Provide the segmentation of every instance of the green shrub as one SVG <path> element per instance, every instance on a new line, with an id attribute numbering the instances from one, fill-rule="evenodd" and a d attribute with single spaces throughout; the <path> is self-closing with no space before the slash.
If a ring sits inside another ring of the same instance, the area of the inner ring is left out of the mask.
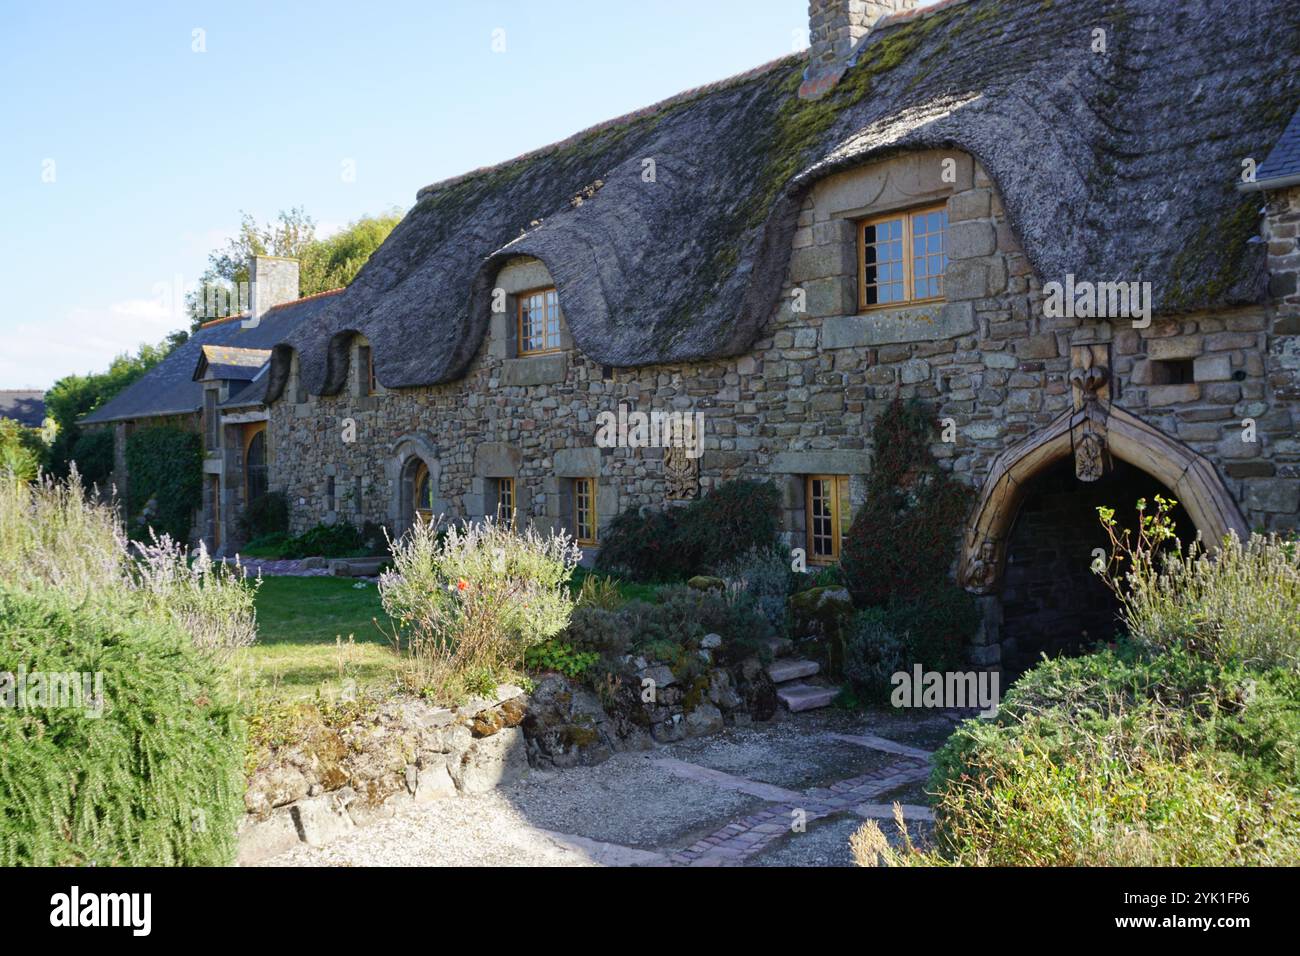
<path id="1" fill-rule="evenodd" d="M 595 563 L 602 571 L 623 574 L 637 581 L 664 581 L 684 579 L 696 569 L 695 556 L 680 548 L 679 537 L 683 509 L 655 510 L 632 508 L 614 517 L 602 534 L 602 542 Z"/>
<path id="2" fill-rule="evenodd" d="M 865 703 L 877 703 L 887 701 L 893 688 L 891 679 L 894 674 L 909 669 L 904 641 L 891 627 L 888 613 L 882 608 L 870 608 L 858 613 L 854 618 L 846 635 L 843 667 L 844 675 L 851 683 L 855 698 Z"/>
<path id="3" fill-rule="evenodd" d="M 895 599 L 885 608 L 868 608 L 856 615 L 844 638 L 844 674 L 852 684 L 856 697 L 865 702 L 882 703 L 888 701 L 892 688 L 890 677 L 901 671 L 910 672 L 917 663 L 926 671 L 953 671 L 963 667 L 966 642 L 978 623 L 978 613 L 974 598 L 947 580 L 936 583 L 934 592 L 927 599 L 912 601 Z"/>
<path id="4" fill-rule="evenodd" d="M 1102 522 L 1111 539 L 1112 551 L 1104 578 L 1119 599 L 1123 620 L 1132 639 L 1155 651 L 1184 648 L 1221 663 L 1236 661 L 1255 667 L 1286 667 L 1300 672 L 1300 544 L 1271 535 L 1252 534 L 1244 544 L 1232 533 L 1212 555 L 1197 540 L 1185 549 L 1178 545 L 1169 514 L 1176 503 L 1157 496 L 1152 510 L 1143 499 L 1138 502 L 1138 526 L 1133 532 L 1118 527 L 1113 509 L 1100 509 Z"/>
<path id="5" fill-rule="evenodd" d="M 755 548 L 718 566 L 716 570 L 718 577 L 741 587 L 776 631 L 783 633 L 787 629 L 788 599 L 792 589 L 793 575 L 789 560 L 784 552 L 773 547 Z"/>
<path id="6" fill-rule="evenodd" d="M 330 525 L 320 524 L 289 540 L 285 545 L 282 556 L 287 559 L 298 559 L 306 557 L 325 557 L 329 558 L 366 556 L 368 552 L 361 532 L 354 526 L 344 521 Z"/>
<path id="7" fill-rule="evenodd" d="M 245 540 L 256 539 L 275 534 L 287 535 L 289 528 L 289 511 L 287 498 L 283 492 L 276 491 L 267 493 L 250 502 L 238 518 L 238 531 Z"/>
<path id="8" fill-rule="evenodd" d="M 440 530 L 434 524 L 419 522 L 392 547 L 393 569 L 380 576 L 379 587 L 384 609 L 398 624 L 407 662 L 406 680 L 412 688 L 441 700 L 453 701 L 484 686 L 513 678 L 524 667 L 526 649 L 557 636 L 569 622 L 574 603 L 567 586 L 580 552 L 566 535 L 542 536 L 531 526 L 521 532 L 508 525 L 489 520 Z"/>
<path id="9" fill-rule="evenodd" d="M 83 432 L 77 439 L 72 449 L 72 458 L 82 481 L 85 485 L 98 487 L 102 491 L 107 491 L 112 480 L 115 450 L 113 432 L 107 428 L 93 431 Z"/>
<path id="10" fill-rule="evenodd" d="M 26 428 L 13 419 L 0 417 L 0 479 L 15 478 L 21 481 L 31 481 L 36 478 L 46 455 L 45 446 L 37 430 Z"/>
<path id="11" fill-rule="evenodd" d="M 713 569 L 756 548 L 769 548 L 775 545 L 780 528 L 780 495 L 773 483 L 744 480 L 732 480 L 720 484 L 703 497 L 690 503 L 684 510 L 678 544 L 695 557 L 693 570 Z"/>
<path id="12" fill-rule="evenodd" d="M 867 496 L 843 540 L 841 565 L 845 583 L 859 606 L 884 606 L 892 600 L 924 601 L 948 579 L 970 498 L 970 490 L 939 467 L 930 450 L 934 420 L 929 410 L 917 402 L 906 403 L 896 399 L 874 422 L 872 436 L 874 452 L 873 466 L 867 481 Z"/>
<path id="13" fill-rule="evenodd" d="M 148 541 L 151 529 L 180 543 L 188 543 L 193 515 L 202 500 L 202 450 L 199 436 L 172 426 L 157 425 L 141 429 L 128 436 L 126 447 L 126 462 L 130 477 L 128 509 L 135 518 L 128 529 L 133 539 Z"/>
<path id="14" fill-rule="evenodd" d="M 726 664 L 763 652 L 766 642 L 774 636 L 772 625 L 743 591 L 696 590 L 683 585 L 671 585 L 660 588 L 656 602 L 631 601 L 614 610 L 580 606 L 572 615 L 563 639 L 579 650 L 595 653 L 611 663 L 629 652 L 662 659 L 679 657 L 683 648 L 697 649 L 704 635 L 716 632 L 722 639 L 722 646 L 715 652 L 719 662 Z"/>
<path id="15" fill-rule="evenodd" d="M 80 706 L 0 706 L 0 865 L 226 865 L 234 862 L 236 825 L 243 814 L 243 733 L 236 706 L 215 663 L 193 649 L 181 628 L 151 616 L 130 613 L 130 606 L 75 605 L 60 593 L 39 589 L 24 592 L 0 584 L 0 673 L 102 674 L 102 713 L 95 717 L 96 704 L 83 698 Z"/>
<path id="16" fill-rule="evenodd" d="M 539 644 L 531 646 L 525 651 L 524 659 L 527 669 L 532 672 L 549 671 L 556 671 L 570 678 L 579 678 L 601 658 L 598 653 L 577 651 L 572 645 L 554 639 L 550 639 Z"/>
<path id="17" fill-rule="evenodd" d="M 282 559 L 289 548 L 292 539 L 289 535 L 281 533 L 274 533 L 254 538 L 238 550 L 243 557 L 263 559 Z"/>
<path id="18" fill-rule="evenodd" d="M 662 511 L 631 509 L 615 517 L 603 534 L 597 567 L 644 581 L 673 581 L 734 561 L 753 549 L 771 548 L 776 541 L 779 528 L 779 491 L 770 483 L 741 480 L 725 481 L 703 497 L 684 507 Z"/>
<path id="19" fill-rule="evenodd" d="M 225 657 L 253 641 L 256 632 L 253 599 L 258 582 L 245 580 L 239 569 L 212 562 L 204 553 L 191 562 L 185 544 L 167 539 L 129 544 L 112 505 L 88 498 L 78 484 L 47 479 L 30 485 L 0 480 L 0 583 L 21 589 L 62 591 L 74 604 L 107 606 L 121 613 L 152 616 L 183 629 L 195 647 L 214 657 Z"/>
<path id="20" fill-rule="evenodd" d="M 1155 655 L 1140 645 L 1127 643 L 1092 655 L 1044 661 L 1012 686 L 995 719 L 965 721 L 936 755 L 931 788 L 937 795 L 938 851 L 891 855 L 870 832 L 857 842 L 888 862 L 906 864 L 954 862 L 970 865 L 1295 865 L 1300 859 L 1300 676 L 1282 668 L 1255 672 L 1238 663 L 1223 665 L 1181 648 Z"/>

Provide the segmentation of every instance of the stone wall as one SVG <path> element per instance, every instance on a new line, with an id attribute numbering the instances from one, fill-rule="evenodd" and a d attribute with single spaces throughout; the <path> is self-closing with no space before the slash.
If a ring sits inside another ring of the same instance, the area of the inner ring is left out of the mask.
<path id="1" fill-rule="evenodd" d="M 288 491 L 296 533 L 327 515 L 326 476 L 362 490 L 344 505 L 340 518 L 397 523 L 401 496 L 395 458 L 402 449 L 420 448 L 438 477 L 438 503 L 450 513 L 474 517 L 486 512 L 481 447 L 492 446 L 491 458 L 510 457 L 522 513 L 544 527 L 564 524 L 563 479 L 599 467 L 599 523 L 630 507 L 663 506 L 669 490 L 661 448 L 595 448 L 596 416 L 624 404 L 638 410 L 700 412 L 706 425 L 698 485 L 705 492 L 728 478 L 771 478 L 782 490 L 790 545 L 803 545 L 803 475 L 819 473 L 849 474 L 856 504 L 869 466 L 871 422 L 893 397 L 924 399 L 954 425 L 954 440 L 932 446 L 944 465 L 974 487 L 983 483 L 993 458 L 1009 444 L 1045 425 L 1071 405 L 1072 349 L 1094 345 L 1111 369 L 1110 399 L 1208 458 L 1254 528 L 1296 528 L 1300 507 L 1300 355 L 1292 329 L 1298 302 L 1285 278 L 1275 285 L 1285 316 L 1264 305 L 1156 318 L 1144 329 L 1127 320 L 1044 316 L 1042 285 L 1065 277 L 1038 277 L 1021 248 L 993 182 L 970 156 L 950 151 L 921 151 L 827 177 L 812 189 L 799 216 L 785 286 L 765 332 L 748 354 L 726 360 L 636 368 L 603 368 L 572 347 L 550 355 L 520 358 L 512 354 L 510 313 L 495 320 L 464 380 L 359 399 L 352 390 L 295 403 L 290 388 L 270 413 L 271 485 Z M 945 203 L 949 220 L 946 296 L 943 302 L 858 313 L 856 222 L 866 216 L 935 202 Z M 1279 269 L 1295 267 L 1295 195 L 1273 205 L 1270 250 Z M 502 270 L 503 288 L 549 281 L 542 263 L 519 259 Z"/>
<path id="2" fill-rule="evenodd" d="M 775 687 L 758 657 L 752 657 L 729 667 L 708 667 L 691 687 L 684 687 L 665 661 L 626 660 L 627 679 L 611 681 L 600 694 L 557 673 L 544 674 L 530 693 L 511 685 L 501 685 L 492 698 L 474 698 L 457 707 L 438 707 L 418 698 L 398 697 L 358 709 L 341 727 L 322 722 L 295 733 L 293 742 L 260 756 L 245 793 L 247 815 L 240 828 L 240 863 L 258 863 L 303 842 L 323 846 L 359 827 L 429 801 L 482 792 L 510 784 L 532 767 L 547 769 L 599 764 L 617 752 L 649 749 L 652 745 L 718 733 L 728 725 L 772 718 L 776 710 Z M 723 642 L 718 634 L 704 637 L 701 652 L 708 659 Z M 643 677 L 653 681 L 653 700 L 643 701 Z"/>

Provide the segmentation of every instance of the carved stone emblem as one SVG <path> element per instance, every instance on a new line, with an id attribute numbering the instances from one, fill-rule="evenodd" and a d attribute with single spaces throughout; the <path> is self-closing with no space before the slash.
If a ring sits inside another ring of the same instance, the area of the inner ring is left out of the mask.
<path id="1" fill-rule="evenodd" d="M 1076 477 L 1083 482 L 1096 481 L 1104 475 L 1107 463 L 1106 444 L 1106 415 L 1104 410 L 1109 399 L 1108 347 L 1103 345 L 1077 347 L 1072 350 L 1073 366 L 1069 378 L 1074 395 L 1074 402 L 1077 413 L 1072 427 Z"/>
<path id="2" fill-rule="evenodd" d="M 967 590 L 976 593 L 989 593 L 994 587 L 998 579 L 999 568 L 1001 561 L 1001 551 L 999 543 L 992 539 L 985 538 L 977 543 L 971 550 L 968 560 L 966 578 L 964 585 Z"/>
<path id="3" fill-rule="evenodd" d="M 670 500 L 689 500 L 699 496 L 699 458 L 689 456 L 685 447 L 671 446 L 665 449 L 663 458 L 666 483 L 666 498 Z"/>
<path id="4" fill-rule="evenodd" d="M 1103 439 L 1086 424 L 1084 432 L 1075 445 L 1075 456 L 1076 476 L 1079 480 L 1089 482 L 1098 480 L 1103 476 L 1105 469 L 1105 457 Z"/>

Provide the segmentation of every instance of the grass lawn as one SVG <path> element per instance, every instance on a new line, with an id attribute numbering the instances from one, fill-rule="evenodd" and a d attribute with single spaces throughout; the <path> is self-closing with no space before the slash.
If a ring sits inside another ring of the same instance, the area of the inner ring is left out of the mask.
<path id="1" fill-rule="evenodd" d="M 376 584 L 347 578 L 265 576 L 256 598 L 258 641 L 240 654 L 237 664 L 241 686 L 248 690 L 264 687 L 281 696 L 312 696 L 318 688 L 328 695 L 342 689 L 344 679 L 354 679 L 358 685 L 391 682 L 400 663 L 387 636 L 374 621 L 391 630 L 389 620 L 382 609 Z"/>
<path id="2" fill-rule="evenodd" d="M 241 690 L 250 694 L 261 689 L 278 697 L 312 697 L 319 691 L 326 696 L 335 696 L 349 679 L 359 686 L 392 685 L 401 663 L 391 644 L 392 623 L 382 609 L 377 585 L 349 578 L 265 576 L 256 598 L 258 638 L 254 645 L 240 652 L 235 663 Z M 656 586 L 619 581 L 618 588 L 624 600 L 655 600 Z M 571 585 L 575 593 L 588 572 L 578 569 Z"/>

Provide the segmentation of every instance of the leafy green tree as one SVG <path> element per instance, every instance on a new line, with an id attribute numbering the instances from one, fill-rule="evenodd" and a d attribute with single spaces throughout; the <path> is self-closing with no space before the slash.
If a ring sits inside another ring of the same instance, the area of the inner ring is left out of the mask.
<path id="1" fill-rule="evenodd" d="M 395 208 L 379 215 L 360 218 L 335 235 L 325 239 L 316 239 L 316 222 L 299 207 L 281 212 L 273 222 L 261 225 L 250 214 L 242 213 L 239 235 L 228 241 L 225 247 L 211 252 L 208 269 L 201 278 L 200 289 L 188 297 L 187 303 L 194 330 L 212 316 L 206 315 L 203 290 L 212 286 L 226 289 L 233 297 L 239 284 L 249 282 L 248 259 L 255 255 L 272 255 L 298 259 L 300 263 L 299 294 L 305 296 L 347 286 L 401 219 L 401 211 Z"/>
<path id="2" fill-rule="evenodd" d="M 56 476 L 65 477 L 74 458 L 74 450 L 83 433 L 76 421 L 102 406 L 160 362 L 177 347 L 188 339 L 188 332 L 178 330 L 156 345 L 142 344 L 134 356 L 124 353 L 116 357 L 106 371 L 84 375 L 69 375 L 57 381 L 45 394 L 46 414 L 55 423 L 56 433 L 50 448 L 49 469 Z"/>
<path id="3" fill-rule="evenodd" d="M 400 210 L 393 209 L 382 215 L 361 217 L 336 235 L 312 242 L 303 250 L 300 267 L 300 286 L 303 296 L 347 286 L 401 220 Z"/>
<path id="4" fill-rule="evenodd" d="M 286 211 L 282 210 L 273 222 L 261 226 L 252 215 L 241 211 L 240 229 L 236 237 L 229 239 L 224 247 L 209 254 L 209 268 L 201 275 L 199 289 L 187 296 L 187 307 L 191 317 L 191 331 L 195 330 L 205 321 L 215 316 L 206 315 L 204 290 L 213 286 L 223 288 L 234 296 L 239 284 L 250 282 L 248 263 L 250 255 L 270 255 L 301 259 L 307 247 L 315 241 L 316 221 L 298 206 Z"/>
<path id="5" fill-rule="evenodd" d="M 38 430 L 25 427 L 15 420 L 0 417 L 0 480 L 15 478 L 21 481 L 31 481 L 36 477 L 45 457 L 46 448 Z"/>

